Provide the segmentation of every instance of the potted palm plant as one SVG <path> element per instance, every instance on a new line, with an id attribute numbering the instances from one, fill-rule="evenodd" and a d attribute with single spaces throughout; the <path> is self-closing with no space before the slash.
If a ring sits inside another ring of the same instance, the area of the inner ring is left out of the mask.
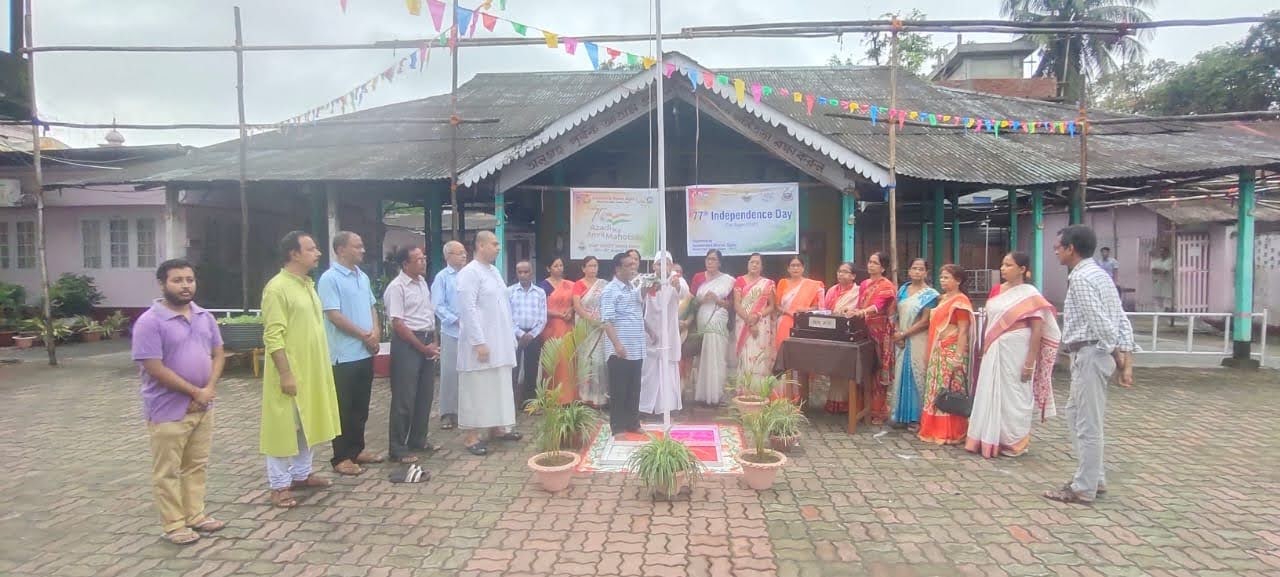
<path id="1" fill-rule="evenodd" d="M 79 315 L 74 322 L 74 331 L 81 335 L 84 342 L 96 342 L 101 340 L 105 331 L 102 324 L 87 315 Z"/>
<path id="2" fill-rule="evenodd" d="M 771 431 L 778 419 L 779 405 L 775 402 L 766 404 L 758 410 L 740 413 L 739 418 L 747 437 L 749 449 L 739 454 L 737 459 L 743 469 L 744 480 L 751 489 L 764 490 L 771 488 L 779 470 L 787 463 L 787 458 L 781 453 L 767 448 Z"/>
<path id="3" fill-rule="evenodd" d="M 101 323 L 103 330 L 103 338 L 108 339 L 112 339 L 122 331 L 128 320 L 121 311 L 117 310 L 105 318 Z"/>
<path id="4" fill-rule="evenodd" d="M 760 411 L 768 402 L 773 391 L 779 384 L 779 377 L 772 375 L 765 376 L 753 375 L 749 373 L 743 373 L 735 379 L 730 379 L 729 385 L 733 394 L 732 402 L 739 412 L 743 414 Z"/>
<path id="5" fill-rule="evenodd" d="M 548 387 L 549 379 L 545 379 L 537 387 L 535 398 L 526 402 L 524 409 L 529 415 L 538 415 L 538 420 L 535 426 L 535 444 L 540 452 L 529 459 L 527 464 L 543 488 L 549 492 L 558 492 L 568 487 L 574 470 L 580 462 L 580 457 L 575 453 L 561 450 L 564 438 L 563 409 L 559 402 L 557 390 Z"/>
<path id="6" fill-rule="evenodd" d="M 650 441 L 638 449 L 628 458 L 627 465 L 629 471 L 638 475 L 653 497 L 670 500 L 677 496 L 686 487 L 691 487 L 701 477 L 703 466 L 688 447 L 666 435 L 659 437 L 650 434 Z"/>
<path id="7" fill-rule="evenodd" d="M 773 450 L 781 452 L 787 452 L 799 446 L 799 441 L 801 433 L 800 429 L 803 424 L 809 421 L 803 413 L 801 405 L 784 398 L 779 398 L 769 402 L 777 407 L 770 408 L 774 413 L 774 418 L 770 432 L 770 445 Z"/>
<path id="8" fill-rule="evenodd" d="M 579 401 L 575 400 L 561 408 L 562 448 L 579 450 L 589 445 L 592 434 L 596 430 L 599 420 L 599 412 Z"/>

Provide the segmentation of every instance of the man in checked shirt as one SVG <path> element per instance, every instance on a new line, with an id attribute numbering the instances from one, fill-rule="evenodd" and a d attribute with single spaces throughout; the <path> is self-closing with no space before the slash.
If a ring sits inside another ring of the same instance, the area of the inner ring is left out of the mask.
<path id="1" fill-rule="evenodd" d="M 1128 388 L 1132 383 L 1132 353 L 1136 348 L 1131 325 L 1124 313 L 1112 278 L 1092 259 L 1097 243 L 1096 233 L 1084 225 L 1073 225 L 1062 230 L 1054 250 L 1061 264 L 1069 268 L 1067 293 L 1063 309 L 1064 321 L 1061 343 L 1071 356 L 1071 384 L 1066 416 L 1078 466 L 1072 480 L 1061 488 L 1044 493 L 1045 498 L 1066 503 L 1089 504 L 1098 496 L 1106 492 L 1104 465 L 1104 423 L 1107 381 L 1119 370 L 1119 384 Z"/>

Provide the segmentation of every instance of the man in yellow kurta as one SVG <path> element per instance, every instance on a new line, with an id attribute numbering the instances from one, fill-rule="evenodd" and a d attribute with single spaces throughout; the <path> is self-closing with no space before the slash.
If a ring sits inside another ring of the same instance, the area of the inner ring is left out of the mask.
<path id="1" fill-rule="evenodd" d="M 260 451 L 267 456 L 267 466 L 272 502 L 276 507 L 289 508 L 298 505 L 291 489 L 324 488 L 331 482 L 312 474 L 312 446 L 329 442 L 340 433 L 339 414 L 320 302 L 312 280 L 307 274 L 319 263 L 320 253 L 312 237 L 301 231 L 292 231 L 280 241 L 279 251 L 284 263 L 280 272 L 268 282 L 263 291 L 261 311 L 264 328 L 265 363 L 261 420 Z"/>

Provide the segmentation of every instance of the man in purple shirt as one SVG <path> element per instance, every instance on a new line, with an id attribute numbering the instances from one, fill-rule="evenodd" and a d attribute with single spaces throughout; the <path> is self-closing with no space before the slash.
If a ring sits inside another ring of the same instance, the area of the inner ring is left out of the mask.
<path id="1" fill-rule="evenodd" d="M 221 530 L 226 523 L 205 514 L 206 469 L 211 446 L 215 387 L 225 364 L 221 337 L 213 315 L 192 302 L 196 291 L 194 267 L 183 259 L 163 261 L 156 274 L 163 296 L 138 318 L 132 329 L 132 358 L 139 364 L 144 418 L 147 422 L 153 458 L 152 482 L 154 498 L 162 519 L 165 539 L 179 545 L 194 543 L 204 534 Z"/>

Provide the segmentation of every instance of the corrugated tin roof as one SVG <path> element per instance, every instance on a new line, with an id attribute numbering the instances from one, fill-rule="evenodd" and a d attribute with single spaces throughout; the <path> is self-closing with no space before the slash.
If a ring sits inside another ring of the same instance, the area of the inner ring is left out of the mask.
<path id="1" fill-rule="evenodd" d="M 461 125 L 458 152 L 463 184 L 471 184 L 496 172 L 506 164 L 650 84 L 658 69 L 637 73 L 621 71 L 480 74 L 459 88 L 459 112 L 463 118 L 499 118 L 499 123 Z M 445 179 L 449 176 L 449 128 L 445 125 L 336 125 L 323 122 L 250 137 L 248 169 L 251 181 L 419 181 Z M 1079 174 L 1079 139 L 1063 135 L 983 134 L 948 128 L 908 126 L 900 132 L 897 157 L 899 174 L 916 179 L 1001 187 L 1044 185 L 1077 181 Z M 1272 139 L 1179 121 L 1094 127 L 1089 137 L 1089 177 L 1091 181 L 1136 180 L 1280 165 L 1280 146 Z M 886 126 L 861 120 L 828 116 L 836 107 L 807 114 L 804 106 L 776 96 L 755 104 L 749 95 L 743 108 L 774 125 L 781 125 L 803 142 L 880 183 L 888 160 Z M 1075 107 L 939 87 L 910 75 L 899 75 L 898 108 L 964 116 L 1032 120 L 1059 120 L 1075 118 Z M 886 106 L 889 102 L 888 67 L 801 67 L 797 68 L 720 70 L 716 72 L 779 88 Z M 232 141 L 193 151 L 187 156 L 102 175 L 80 182 L 203 183 L 238 180 L 237 143 Z M 450 114 L 448 94 L 349 114 L 346 119 L 444 118 Z M 681 67 L 698 64 L 675 52 L 667 60 Z M 714 93 L 732 101 L 734 93 L 730 86 L 715 85 Z M 689 84 L 677 75 L 672 80 L 673 88 L 687 90 Z M 1091 119 L 1121 117 L 1112 113 L 1090 113 Z"/>
<path id="2" fill-rule="evenodd" d="M 1235 222 L 1238 217 L 1238 203 L 1223 199 L 1198 199 L 1155 205 L 1148 205 L 1149 209 L 1179 225 L 1187 225 L 1222 222 Z M 1262 222 L 1280 222 L 1280 208 L 1259 204 L 1254 209 L 1255 220 Z"/>

